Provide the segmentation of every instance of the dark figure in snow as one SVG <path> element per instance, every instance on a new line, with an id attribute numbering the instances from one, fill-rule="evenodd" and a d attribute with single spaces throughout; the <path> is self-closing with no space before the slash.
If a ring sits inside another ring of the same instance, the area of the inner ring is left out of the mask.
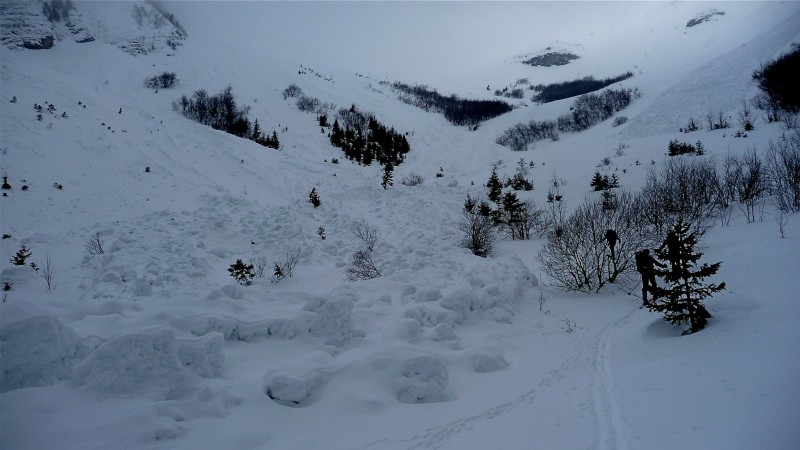
<path id="1" fill-rule="evenodd" d="M 680 244 L 679 237 L 674 229 L 669 231 L 664 241 L 657 251 L 663 257 L 662 251 L 666 248 L 666 258 L 670 263 L 674 271 L 678 268 L 680 261 Z"/>
<path id="2" fill-rule="evenodd" d="M 615 230 L 609 228 L 606 232 L 605 237 L 608 243 L 610 250 L 612 260 L 616 260 L 615 251 L 615 247 L 618 240 L 618 236 Z"/>
<path id="3" fill-rule="evenodd" d="M 657 287 L 655 276 L 655 265 L 663 268 L 667 267 L 651 256 L 648 249 L 643 249 L 635 254 L 635 259 L 637 271 L 642 275 L 642 297 L 644 306 L 648 304 L 647 296 L 647 292 L 650 291 L 655 301 L 655 290 Z"/>

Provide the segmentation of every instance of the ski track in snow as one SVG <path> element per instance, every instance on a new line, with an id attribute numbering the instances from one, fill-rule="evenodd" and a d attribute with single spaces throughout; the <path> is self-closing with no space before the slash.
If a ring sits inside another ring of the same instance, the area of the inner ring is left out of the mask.
<path id="1" fill-rule="evenodd" d="M 638 309 L 633 307 L 628 313 L 601 331 L 593 348 L 594 357 L 592 362 L 593 368 L 593 410 L 596 431 L 595 440 L 595 449 L 627 449 L 626 429 L 620 405 L 614 392 L 614 379 L 611 366 L 612 346 L 615 335 L 619 328 L 629 323 Z"/>

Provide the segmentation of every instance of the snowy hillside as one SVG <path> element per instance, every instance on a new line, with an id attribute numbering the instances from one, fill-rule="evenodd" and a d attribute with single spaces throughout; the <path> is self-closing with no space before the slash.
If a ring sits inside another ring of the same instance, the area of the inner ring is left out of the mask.
<path id="1" fill-rule="evenodd" d="M 230 2 L 76 2 L 68 23 L 47 21 L 39 2 L 0 3 L 0 170 L 11 186 L 0 200 L 0 282 L 7 284 L 0 310 L 0 449 L 210 448 L 253 449 L 797 448 L 800 444 L 797 406 L 800 401 L 800 311 L 793 279 L 800 261 L 800 221 L 797 214 L 783 216 L 767 201 L 753 224 L 736 208 L 729 226 L 715 226 L 702 240 L 703 261 L 723 261 L 715 280 L 728 288 L 705 302 L 713 316 L 705 330 L 688 336 L 641 306 L 636 278 L 629 275 L 593 294 L 563 292 L 546 276 L 537 257 L 545 239 L 502 240 L 489 258 L 479 258 L 462 246 L 459 228 L 465 196 L 483 197 L 493 164 L 502 177 L 511 177 L 522 157 L 536 188 L 519 196 L 545 206 L 554 179 L 569 210 L 598 195 L 588 186 L 595 171 L 617 175 L 623 189 L 638 190 L 650 170 L 664 166 L 669 140 L 703 141 L 708 159 L 763 151 L 788 131 L 759 118 L 747 138 L 734 138 L 736 128 L 680 134 L 687 121 L 718 112 L 734 121 L 741 103 L 757 94 L 751 72 L 800 43 L 800 4 L 793 2 L 672 3 Z M 520 122 L 551 120 L 570 111 L 574 98 L 536 105 L 527 89 L 522 100 L 497 97 L 494 92 L 527 77 L 530 86 L 628 72 L 635 75 L 613 86 L 638 89 L 643 94 L 621 113 L 629 120 L 616 128 L 610 119 L 582 132 L 534 143 L 527 152 L 515 152 L 494 142 L 503 131 Z M 382 188 L 383 167 L 351 163 L 310 113 L 302 112 L 282 92 L 291 84 L 337 110 L 355 105 L 408 138 L 412 149 L 394 171 L 394 186 Z M 266 133 L 280 137 L 279 151 L 194 122 L 174 111 L 172 103 L 203 88 L 212 96 L 228 86 Z M 445 96 L 508 101 L 514 109 L 471 130 L 401 101 L 385 81 L 425 84 Z M 359 224 L 375 227 L 379 238 L 371 254 L 382 277 L 347 282 L 346 270 L 364 243 L 352 231 Z M 520 60 L 549 50 L 574 52 L 578 58 L 559 66 L 533 68 Z M 266 263 L 265 276 L 238 285 L 227 269 L 238 260 Z M 291 277 L 272 283 L 273 263 L 300 256 Z M 168 72 L 178 76 L 175 87 L 150 89 L 144 80 Z M 25 244 L 38 270 L 8 262 Z M 418 187 L 399 182 L 414 173 L 425 179 Z M 24 44 L 50 40 L 53 48 L 35 50 Z M 313 187 L 322 201 L 317 209 L 308 202 Z M 786 220 L 782 238 L 775 219 Z"/>

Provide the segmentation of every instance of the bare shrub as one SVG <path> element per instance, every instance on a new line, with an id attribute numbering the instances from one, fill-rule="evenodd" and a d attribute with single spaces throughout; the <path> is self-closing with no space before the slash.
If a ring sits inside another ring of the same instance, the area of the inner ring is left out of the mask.
<path id="1" fill-rule="evenodd" d="M 272 282 L 276 283 L 283 279 L 285 276 L 292 277 L 293 275 L 293 270 L 296 266 L 302 254 L 302 249 L 300 246 L 295 249 L 285 251 L 282 260 L 274 262 L 274 268 Z"/>
<path id="2" fill-rule="evenodd" d="M 424 181 L 423 177 L 413 172 L 400 180 L 401 184 L 408 186 L 417 186 L 422 185 Z"/>
<path id="3" fill-rule="evenodd" d="M 695 230 L 702 235 L 711 225 L 716 216 L 717 203 L 715 199 L 718 192 L 716 169 L 713 160 L 680 157 L 667 160 L 660 170 L 653 168 L 649 171 L 644 185 L 638 196 L 639 209 L 646 218 L 656 235 L 663 235 L 680 220 L 693 224 Z"/>
<path id="4" fill-rule="evenodd" d="M 474 201 L 468 195 L 465 205 L 464 215 L 459 223 L 458 228 L 462 235 L 462 244 L 467 248 L 471 250 L 474 255 L 482 257 L 486 257 L 490 255 L 493 249 L 497 236 L 493 218 L 484 212 L 491 209 L 485 202 L 483 208 L 479 208 Z"/>
<path id="5" fill-rule="evenodd" d="M 286 87 L 282 92 L 284 99 L 293 98 L 303 95 L 302 89 L 297 85 L 293 83 Z"/>
<path id="6" fill-rule="evenodd" d="M 800 134 L 794 134 L 793 136 L 770 143 L 766 153 L 766 160 L 770 183 L 770 190 L 776 205 L 782 212 L 793 212 L 800 211 Z"/>
<path id="7" fill-rule="evenodd" d="M 750 104 L 747 100 L 743 100 L 741 109 L 738 111 L 737 115 L 738 121 L 742 131 L 747 132 L 751 131 L 755 129 L 754 124 L 754 118 Z"/>
<path id="8" fill-rule="evenodd" d="M 753 148 L 744 154 L 740 161 L 741 167 L 741 176 L 737 185 L 737 195 L 747 219 L 748 223 L 756 221 L 756 210 L 763 202 L 768 192 L 767 173 L 762 160 Z"/>
<path id="9" fill-rule="evenodd" d="M 92 256 L 104 253 L 104 242 L 100 233 L 101 232 L 95 232 L 85 244 L 84 247 L 87 253 Z"/>
<path id="10" fill-rule="evenodd" d="M 369 252 L 373 251 L 379 240 L 379 233 L 377 227 L 368 223 L 363 217 L 361 220 L 353 225 L 351 229 L 352 233 L 365 244 L 366 248 Z"/>
<path id="11" fill-rule="evenodd" d="M 587 199 L 555 229 L 548 232 L 546 236 L 547 240 L 538 256 L 544 271 L 553 280 L 555 285 L 564 289 L 586 292 L 599 291 L 606 283 L 613 283 L 622 277 L 629 277 L 635 270 L 634 254 L 639 249 L 651 246 L 656 242 L 639 209 L 642 203 L 637 202 L 637 197 L 625 191 L 621 191 L 615 195 L 613 206 L 609 207 L 601 198 Z"/>
<path id="12" fill-rule="evenodd" d="M 47 254 L 45 264 L 41 269 L 37 271 L 42 279 L 45 285 L 48 292 L 52 291 L 56 287 L 55 276 L 55 268 L 53 263 L 49 254 Z"/>
<path id="13" fill-rule="evenodd" d="M 372 252 L 366 249 L 353 252 L 351 263 L 346 270 L 346 277 L 347 281 L 368 280 L 382 276 L 375 263 L 372 258 Z"/>
<path id="14" fill-rule="evenodd" d="M 737 198 L 737 186 L 742 175 L 741 166 L 737 158 L 729 154 L 723 160 L 718 172 L 716 187 L 717 192 L 714 197 L 717 207 L 717 213 L 723 226 L 730 224 L 733 209 L 732 206 Z"/>
<path id="15" fill-rule="evenodd" d="M 266 273 L 267 263 L 267 257 L 257 257 L 255 258 L 251 258 L 249 262 L 252 267 L 253 265 L 253 270 L 254 278 L 261 278 L 265 277 Z"/>

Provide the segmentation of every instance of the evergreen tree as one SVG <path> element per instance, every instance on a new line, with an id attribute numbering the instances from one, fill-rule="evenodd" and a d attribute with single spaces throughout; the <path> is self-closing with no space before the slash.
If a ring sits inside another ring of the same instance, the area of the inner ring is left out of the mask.
<path id="1" fill-rule="evenodd" d="M 671 250 L 665 245 L 655 253 L 657 257 L 670 262 L 670 268 L 662 272 L 667 288 L 656 288 L 656 300 L 648 305 L 648 309 L 662 313 L 665 320 L 673 324 L 686 323 L 690 325 L 690 329 L 685 331 L 684 334 L 694 333 L 703 329 L 707 323 L 707 319 L 712 317 L 702 303 L 703 299 L 710 296 L 714 293 L 725 289 L 725 283 L 715 284 L 704 284 L 703 279 L 717 273 L 721 263 L 707 264 L 697 267 L 698 260 L 703 256 L 702 252 L 694 253 L 694 247 L 697 243 L 697 237 L 695 232 L 690 232 L 691 224 L 679 221 L 672 230 L 676 240 Z"/>
<path id="2" fill-rule="evenodd" d="M 319 197 L 315 187 L 314 187 L 310 193 L 309 196 L 309 201 L 314 207 L 315 208 L 319 207 L 321 205 L 321 201 Z"/>
<path id="3" fill-rule="evenodd" d="M 601 175 L 599 171 L 596 171 L 590 183 L 590 187 L 592 187 L 594 191 L 600 191 L 606 189 L 608 183 L 606 179 Z"/>
<path id="4" fill-rule="evenodd" d="M 253 125 L 253 128 L 252 133 L 250 139 L 253 141 L 261 144 L 263 140 L 262 134 L 262 130 L 258 121 L 258 119 L 256 119 Z"/>
<path id="5" fill-rule="evenodd" d="M 245 264 L 241 259 L 237 259 L 237 261 L 228 268 L 230 275 L 239 283 L 243 285 L 249 285 L 252 279 L 255 275 L 254 270 L 254 264 Z"/>
<path id="6" fill-rule="evenodd" d="M 501 198 L 502 192 L 502 185 L 497 174 L 496 168 L 493 168 L 490 178 L 485 186 L 489 189 L 488 196 L 490 200 L 496 203 L 499 203 Z"/>
<path id="7" fill-rule="evenodd" d="M 337 119 L 333 122 L 330 140 L 332 145 L 338 148 L 342 147 L 343 140 L 344 138 L 344 134 Z"/>
<path id="8" fill-rule="evenodd" d="M 512 239 L 526 239 L 526 234 L 524 231 L 523 208 L 524 206 L 517 196 L 515 192 L 508 192 L 502 196 L 502 222 L 507 227 Z"/>
<path id="9" fill-rule="evenodd" d="M 25 244 L 21 244 L 20 248 L 16 254 L 11 257 L 10 262 L 15 265 L 22 266 L 26 265 L 26 259 L 30 257 L 32 253 Z"/>
<path id="10" fill-rule="evenodd" d="M 384 173 L 382 179 L 381 185 L 384 189 L 388 189 L 388 186 L 393 186 L 393 165 L 391 161 L 390 161 L 385 164 Z"/>

